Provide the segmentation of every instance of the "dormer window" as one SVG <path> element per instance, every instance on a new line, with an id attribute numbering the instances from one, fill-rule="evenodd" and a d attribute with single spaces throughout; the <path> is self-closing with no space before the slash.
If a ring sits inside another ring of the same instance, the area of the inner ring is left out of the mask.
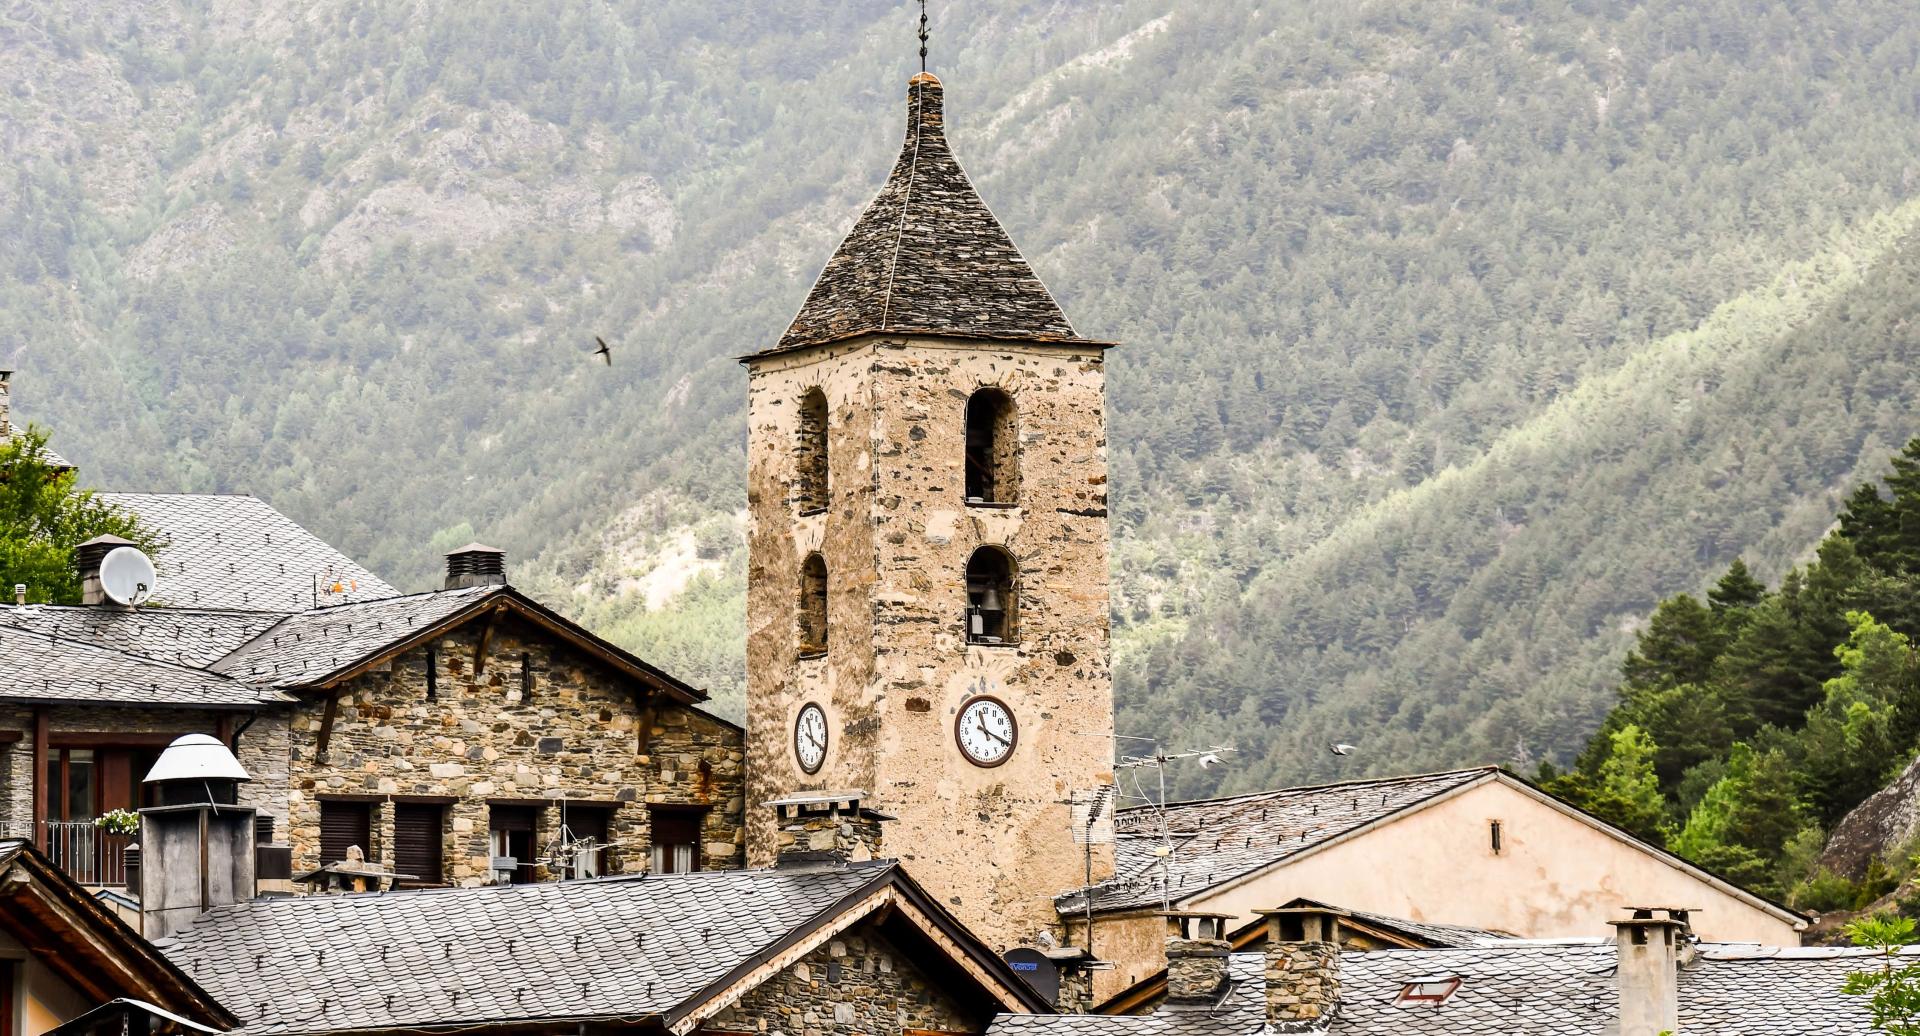
<path id="1" fill-rule="evenodd" d="M 987 645 L 1011 644 L 1015 641 L 1016 596 L 1013 560 L 1004 550 L 990 545 L 975 550 L 968 563 L 965 576 L 967 593 L 966 630 L 968 643 Z"/>
<path id="2" fill-rule="evenodd" d="M 1460 988 L 1463 980 L 1456 974 L 1437 974 L 1417 977 L 1405 981 L 1395 1002 L 1397 1006 L 1437 1006 L 1444 1003 Z"/>
<path id="3" fill-rule="evenodd" d="M 1019 489 L 1016 413 L 1012 397 L 998 388 L 982 388 L 969 397 L 966 414 L 965 457 L 965 494 L 968 505 L 1012 505 L 1017 501 Z"/>
<path id="4" fill-rule="evenodd" d="M 823 512 L 829 505 L 828 404 L 823 391 L 816 387 L 805 394 L 800 400 L 796 453 L 795 495 L 799 510 L 803 515 Z"/>
<path id="5" fill-rule="evenodd" d="M 809 555 L 802 564 L 799 625 L 800 653 L 803 658 L 826 653 L 828 632 L 827 610 L 828 606 L 828 574 L 823 556 L 817 552 Z"/>

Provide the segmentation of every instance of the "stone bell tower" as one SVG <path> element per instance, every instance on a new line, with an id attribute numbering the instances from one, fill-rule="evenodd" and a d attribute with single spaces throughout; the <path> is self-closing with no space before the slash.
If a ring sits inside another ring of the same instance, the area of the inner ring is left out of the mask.
<path id="1" fill-rule="evenodd" d="M 797 317 L 776 345 L 744 359 L 749 371 L 748 769 L 752 804 L 808 792 L 853 792 L 897 819 L 886 831 L 886 849 L 986 939 L 1006 948 L 1057 925 L 1051 897 L 1085 883 L 1089 857 L 1072 837 L 1069 796 L 1111 783 L 1113 713 L 1109 655 L 1108 537 L 1103 365 L 1106 344 L 1080 338 L 959 167 L 944 138 L 943 85 L 924 72 L 909 82 L 906 144 L 886 185 L 827 264 Z M 749 808 L 752 862 L 770 863 L 774 839 L 767 811 Z M 1111 846 L 1094 847 L 1094 878 L 1112 875 Z"/>

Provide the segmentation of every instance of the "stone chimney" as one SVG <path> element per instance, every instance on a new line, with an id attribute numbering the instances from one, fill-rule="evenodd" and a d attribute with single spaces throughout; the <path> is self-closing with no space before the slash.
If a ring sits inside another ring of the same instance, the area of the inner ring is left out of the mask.
<path id="1" fill-rule="evenodd" d="M 447 565 L 444 589 L 451 590 L 479 586 L 507 584 L 504 551 L 475 542 L 455 549 L 445 554 Z"/>
<path id="2" fill-rule="evenodd" d="M 1324 1026 L 1337 1013 L 1340 997 L 1340 920 L 1347 912 L 1317 905 L 1257 911 L 1268 922 L 1264 973 L 1268 1024 L 1272 1031 L 1285 1033 L 1313 1031 Z"/>
<path id="3" fill-rule="evenodd" d="M 883 824 L 895 817 L 863 805 L 864 791 L 804 793 L 767 803 L 777 814 L 776 867 L 835 867 L 882 858 Z"/>
<path id="4" fill-rule="evenodd" d="M 1670 908 L 1634 908 L 1630 920 L 1610 922 L 1616 929 L 1616 982 L 1620 1006 L 1619 1036 L 1658 1036 L 1679 1031 L 1677 976 L 1679 964 L 1688 944 L 1689 910 Z"/>
<path id="5" fill-rule="evenodd" d="M 143 935 L 150 940 L 167 937 L 185 928 L 199 915 L 215 907 L 250 900 L 256 893 L 256 809 L 235 805 L 239 784 L 251 779 L 225 744 L 207 734 L 190 734 L 174 740 L 142 782 L 155 788 L 159 805 L 140 810 L 138 889 Z"/>
<path id="6" fill-rule="evenodd" d="M 79 544 L 74 548 L 73 565 L 82 583 L 82 604 L 88 606 L 98 606 L 112 603 L 105 593 L 100 578 L 101 565 L 104 558 L 115 549 L 125 546 L 138 547 L 133 541 L 111 535 L 103 535 Z"/>
<path id="7" fill-rule="evenodd" d="M 0 370 L 0 441 L 4 441 L 11 436 L 12 430 L 10 418 L 10 398 L 12 371 L 8 370 Z"/>
<path id="8" fill-rule="evenodd" d="M 1163 915 L 1168 923 L 1165 950 L 1167 965 L 1167 1001 L 1173 1004 L 1216 1003 L 1228 985 L 1230 945 L 1225 936 L 1231 915 L 1193 912 L 1168 912 Z"/>

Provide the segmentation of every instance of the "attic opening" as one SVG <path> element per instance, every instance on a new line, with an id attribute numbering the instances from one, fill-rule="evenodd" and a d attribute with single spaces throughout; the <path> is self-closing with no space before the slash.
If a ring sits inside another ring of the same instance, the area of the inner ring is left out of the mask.
<path id="1" fill-rule="evenodd" d="M 966 499 L 969 504 L 988 504 L 1011 505 L 1017 501 L 1019 490 L 1016 410 L 1011 396 L 1002 390 L 990 387 L 977 390 L 967 402 L 965 446 Z"/>
<path id="2" fill-rule="evenodd" d="M 1011 643 L 1015 640 L 1017 609 L 1014 562 L 1007 552 L 997 546 L 984 546 L 975 550 L 968 562 L 965 575 L 967 596 L 966 625 L 967 643 L 992 645 Z"/>
<path id="3" fill-rule="evenodd" d="M 798 433 L 795 447 L 796 467 L 796 501 L 802 515 L 824 512 L 829 504 L 828 485 L 829 458 L 828 447 L 828 404 L 822 388 L 814 387 L 800 399 Z"/>
<path id="4" fill-rule="evenodd" d="M 815 656 L 825 653 L 827 649 L 828 627 L 827 611 L 828 601 L 828 572 L 823 556 L 816 552 L 808 555 L 802 566 L 799 594 L 800 599 L 799 620 L 799 650 L 802 657 Z"/>

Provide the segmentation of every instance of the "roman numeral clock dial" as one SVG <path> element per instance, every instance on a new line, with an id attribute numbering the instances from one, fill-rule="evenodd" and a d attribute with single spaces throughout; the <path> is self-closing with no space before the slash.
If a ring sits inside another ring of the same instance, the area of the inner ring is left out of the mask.
<path id="1" fill-rule="evenodd" d="M 1017 724 L 1011 711 L 1003 702 L 991 697 L 978 697 L 967 703 L 957 716 L 955 732 L 957 744 L 966 760 L 978 766 L 991 767 L 1001 765 L 1011 756 L 1018 739 Z"/>

